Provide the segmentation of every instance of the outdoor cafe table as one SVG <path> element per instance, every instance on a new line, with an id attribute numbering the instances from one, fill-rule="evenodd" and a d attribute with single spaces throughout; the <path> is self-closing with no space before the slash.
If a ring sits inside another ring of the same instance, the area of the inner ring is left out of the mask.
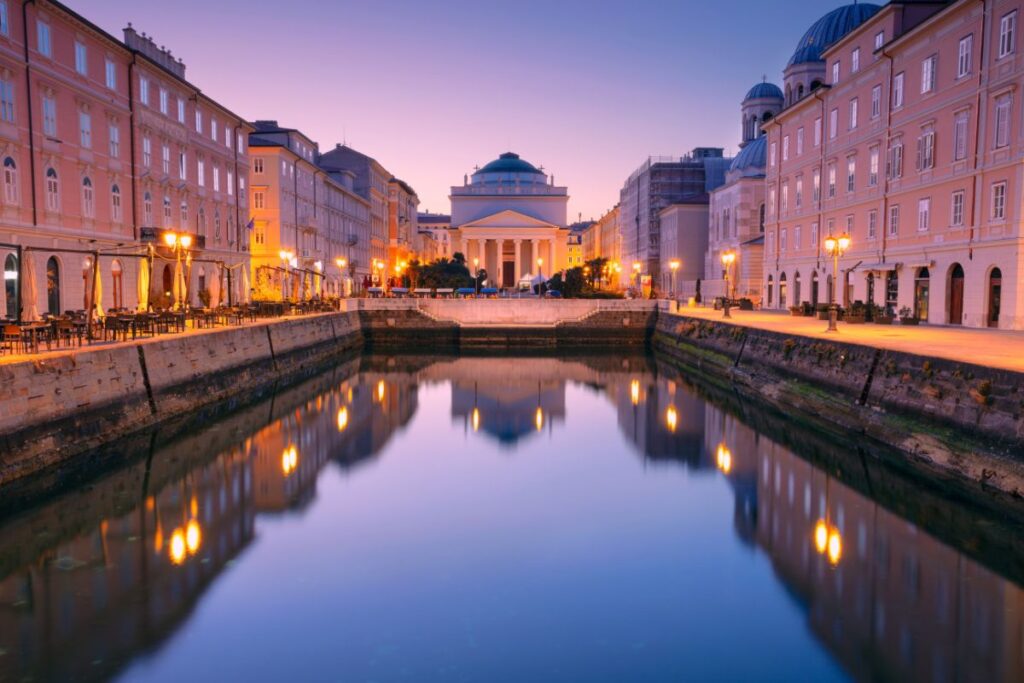
<path id="1" fill-rule="evenodd" d="M 50 324 L 41 322 L 22 323 L 21 328 L 23 343 L 30 346 L 33 352 L 39 352 L 39 341 L 45 341 L 49 350 L 51 347 L 51 338 L 49 333 L 51 328 Z"/>

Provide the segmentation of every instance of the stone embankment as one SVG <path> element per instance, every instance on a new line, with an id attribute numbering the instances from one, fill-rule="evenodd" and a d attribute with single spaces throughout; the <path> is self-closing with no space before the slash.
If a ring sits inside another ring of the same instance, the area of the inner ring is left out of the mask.
<path id="1" fill-rule="evenodd" d="M 832 340 L 828 341 L 663 312 L 658 319 L 653 347 L 676 359 L 693 373 L 711 382 L 770 404 L 794 416 L 839 426 L 853 434 L 862 434 L 897 447 L 941 478 L 961 478 L 1020 497 L 1024 492 L 1024 376 L 1015 372 Z"/>

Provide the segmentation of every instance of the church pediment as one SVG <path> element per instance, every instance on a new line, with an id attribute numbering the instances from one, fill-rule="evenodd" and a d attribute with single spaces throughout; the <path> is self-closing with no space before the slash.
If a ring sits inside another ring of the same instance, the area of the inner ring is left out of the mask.
<path id="1" fill-rule="evenodd" d="M 547 229 L 558 228 L 558 226 L 513 210 L 503 210 L 498 212 L 469 222 L 458 227 L 463 228 L 542 228 Z"/>

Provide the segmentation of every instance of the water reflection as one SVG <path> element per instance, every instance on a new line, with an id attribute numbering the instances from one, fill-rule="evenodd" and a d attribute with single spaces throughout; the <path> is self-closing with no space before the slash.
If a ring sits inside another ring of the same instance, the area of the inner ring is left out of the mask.
<path id="1" fill-rule="evenodd" d="M 149 450 L 87 488 L 44 504 L 0 524 L 0 680 L 106 679 L 145 653 L 159 652 L 172 634 L 184 628 L 209 587 L 261 536 L 261 520 L 304 513 L 317 502 L 317 483 L 328 465 L 358 479 L 361 468 L 389 448 L 438 456 L 437 444 L 411 444 L 400 436 L 417 418 L 422 390 L 441 386 L 450 398 L 451 429 L 437 428 L 438 440 L 484 440 L 509 453 L 530 449 L 540 439 L 581 428 L 568 389 L 581 387 L 607 405 L 617 420 L 617 431 L 643 463 L 702 478 L 720 478 L 731 501 L 735 538 L 768 559 L 779 587 L 794 600 L 819 645 L 854 679 L 1015 681 L 1024 679 L 1024 596 L 1017 582 L 986 566 L 984 544 L 949 521 L 951 503 L 923 492 L 911 500 L 894 476 L 839 447 L 825 447 L 813 435 L 795 435 L 807 444 L 803 458 L 785 444 L 794 440 L 792 424 L 776 430 L 745 406 L 719 404 L 699 395 L 674 371 L 659 370 L 649 358 L 572 360 L 464 358 L 433 361 L 370 358 L 333 371 L 165 445 L 155 437 Z M 678 480 L 678 495 L 688 495 L 689 482 Z"/>

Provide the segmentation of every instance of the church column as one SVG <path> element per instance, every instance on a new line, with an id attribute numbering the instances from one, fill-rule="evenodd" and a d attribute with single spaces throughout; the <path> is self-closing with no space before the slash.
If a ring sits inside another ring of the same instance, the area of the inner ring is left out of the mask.
<path id="1" fill-rule="evenodd" d="M 478 239 L 478 249 L 479 267 L 489 273 L 487 258 L 487 247 L 488 239 L 484 238 Z"/>
<path id="2" fill-rule="evenodd" d="M 554 274 L 556 267 L 555 259 L 556 249 L 555 240 L 551 239 L 548 243 L 548 257 L 545 261 L 551 264 L 550 269 L 551 273 Z"/>
<path id="3" fill-rule="evenodd" d="M 540 256 L 539 249 L 539 239 L 531 239 L 531 261 L 529 271 L 535 275 L 538 273 L 538 269 L 537 260 Z"/>
<path id="4" fill-rule="evenodd" d="M 521 246 L 522 239 L 514 239 L 514 278 L 513 287 L 518 288 L 518 282 L 522 274 L 521 267 L 521 252 L 522 244 Z"/>

